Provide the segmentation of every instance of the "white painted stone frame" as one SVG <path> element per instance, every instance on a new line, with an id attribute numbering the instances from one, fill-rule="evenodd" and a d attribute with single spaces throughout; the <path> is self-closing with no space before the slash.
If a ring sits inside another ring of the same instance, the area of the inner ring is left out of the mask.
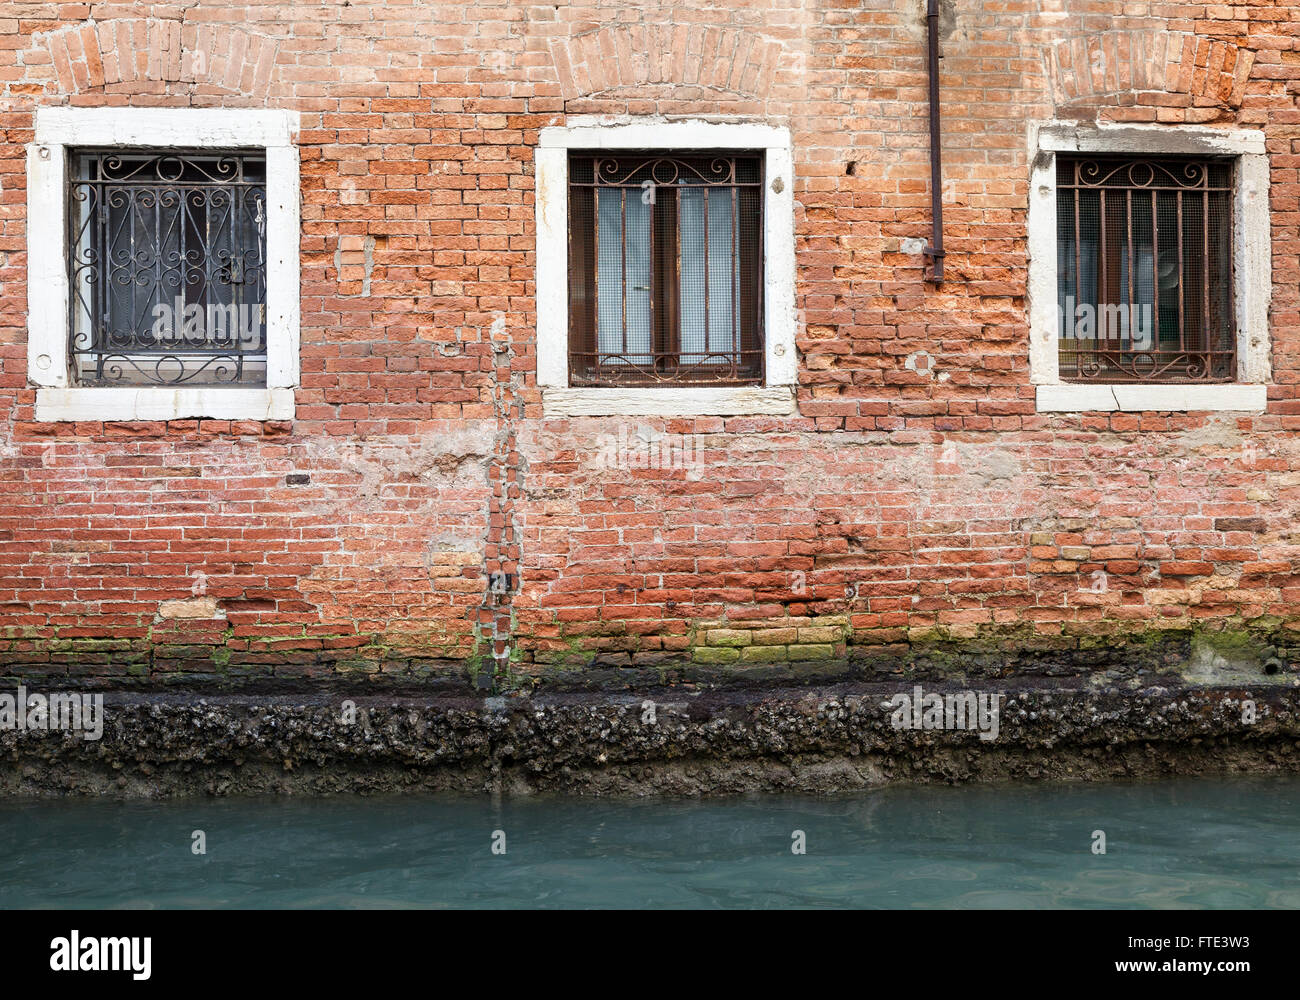
<path id="1" fill-rule="evenodd" d="M 537 378 L 543 393 L 543 412 L 546 417 L 602 415 L 795 415 L 794 387 L 796 383 L 794 219 L 792 146 L 789 129 L 760 124 L 573 116 L 570 126 L 542 128 L 535 158 L 537 254 Z M 568 161 L 570 150 L 615 150 L 619 149 L 679 152 L 693 150 L 762 150 L 764 155 L 764 307 L 765 381 L 764 386 L 703 388 L 689 387 L 570 387 L 568 367 Z"/>
<path id="2" fill-rule="evenodd" d="M 1031 126 L 1029 139 L 1031 167 L 1028 228 L 1029 266 L 1030 371 L 1040 412 L 1087 411 L 1264 411 L 1266 404 L 1266 387 L 1271 379 L 1271 346 L 1268 314 L 1271 295 L 1271 249 L 1269 203 L 1269 166 L 1263 131 L 1181 126 L 1094 126 L 1063 121 Z M 1238 381 L 1232 384 L 1183 385 L 1172 384 L 1091 385 L 1060 382 L 1058 364 L 1056 153 L 1139 153 L 1175 155 L 1229 155 L 1236 158 L 1236 190 L 1234 200 L 1234 299 L 1237 329 Z"/>
<path id="3" fill-rule="evenodd" d="M 294 388 L 299 382 L 299 158 L 294 139 L 299 127 L 296 111 L 49 107 L 36 111 L 35 141 L 27 148 L 28 344 L 28 381 L 37 386 L 36 419 L 40 421 L 123 421 L 197 418 L 274 420 L 294 418 Z M 164 386 L 76 387 L 70 375 L 66 168 L 69 146 L 254 149 L 265 150 L 267 175 L 267 387 L 203 386 L 170 388 Z"/>

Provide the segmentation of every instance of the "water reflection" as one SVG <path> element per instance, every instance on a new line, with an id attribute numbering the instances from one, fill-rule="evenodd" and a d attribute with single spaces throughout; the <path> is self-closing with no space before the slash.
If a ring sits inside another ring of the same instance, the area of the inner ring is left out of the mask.
<path id="1" fill-rule="evenodd" d="M 756 797 L 716 801 L 535 799 L 379 798 L 224 800 L 154 803 L 76 801 L 0 803 L 0 840 L 7 862 L 0 876 L 0 907 L 258 908 L 563 907 L 1167 908 L 1300 907 L 1297 855 L 1300 830 L 1300 778 L 1226 778 L 1131 784 L 890 789 L 830 798 Z M 506 830 L 507 855 L 493 856 L 488 846 L 493 829 Z M 1106 831 L 1108 854 L 1091 854 L 1092 830 Z M 208 854 L 191 854 L 191 832 L 206 832 Z M 807 855 L 791 854 L 791 833 L 805 831 Z"/>

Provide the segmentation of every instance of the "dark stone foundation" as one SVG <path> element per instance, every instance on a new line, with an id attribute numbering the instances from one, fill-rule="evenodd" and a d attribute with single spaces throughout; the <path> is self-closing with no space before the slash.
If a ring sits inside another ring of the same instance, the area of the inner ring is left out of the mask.
<path id="1" fill-rule="evenodd" d="M 997 740 L 981 740 L 975 731 L 895 729 L 886 701 L 913 688 L 913 681 L 771 688 L 650 688 L 636 692 L 575 692 L 481 698 L 465 694 L 259 691 L 220 695 L 181 691 L 105 693 L 103 738 L 93 742 L 74 732 L 0 730 L 0 795 L 162 797 L 190 795 L 373 793 L 410 790 L 516 794 L 551 792 L 592 795 L 699 795 L 770 791 L 831 792 L 890 783 L 1148 778 L 1180 774 L 1300 770 L 1300 692 L 1287 682 L 1197 683 L 1170 677 L 1157 684 L 1097 684 L 1048 678 L 969 682 L 923 682 L 926 693 L 977 691 L 1002 693 Z"/>

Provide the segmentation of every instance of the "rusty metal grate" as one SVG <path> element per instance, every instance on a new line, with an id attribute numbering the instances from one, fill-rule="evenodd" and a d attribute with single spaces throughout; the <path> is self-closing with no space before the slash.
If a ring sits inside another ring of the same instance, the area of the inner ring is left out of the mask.
<path id="1" fill-rule="evenodd" d="M 75 378 L 85 385 L 160 384 L 266 384 L 266 202 L 264 157 L 235 152 L 84 150 L 72 153 L 68 183 L 70 314 L 70 350 Z"/>
<path id="2" fill-rule="evenodd" d="M 1176 158 L 1061 157 L 1057 163 L 1059 360 L 1062 379 L 1083 382 L 1225 382 L 1235 379 L 1236 361 L 1232 287 L 1232 162 L 1223 160 Z"/>
<path id="3" fill-rule="evenodd" d="M 593 153 L 570 155 L 570 384 L 578 385 L 754 384 L 763 380 L 762 277 L 762 158 L 754 154 L 704 153 L 682 156 L 654 153 L 615 154 Z"/>

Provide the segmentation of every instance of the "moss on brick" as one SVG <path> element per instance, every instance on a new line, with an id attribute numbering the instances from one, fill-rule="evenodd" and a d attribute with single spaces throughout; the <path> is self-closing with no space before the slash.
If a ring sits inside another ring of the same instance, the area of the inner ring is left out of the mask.
<path id="1" fill-rule="evenodd" d="M 798 630 L 794 628 L 766 628 L 753 630 L 753 643 L 763 645 L 787 645 L 798 641 Z"/>
<path id="2" fill-rule="evenodd" d="M 767 645 L 761 646 L 755 645 L 741 649 L 741 659 L 745 662 L 780 662 L 789 659 L 787 646 L 779 645 Z"/>
<path id="3" fill-rule="evenodd" d="M 797 629 L 797 640 L 799 644 L 832 644 L 843 638 L 843 630 L 836 627 L 812 627 Z"/>
<path id="4" fill-rule="evenodd" d="M 693 651 L 692 657 L 695 662 L 705 664 L 725 664 L 737 662 L 742 654 L 738 648 L 720 647 L 697 647 Z"/>
<path id="5" fill-rule="evenodd" d="M 788 657 L 791 661 L 808 660 L 829 660 L 835 657 L 835 647 L 830 643 L 825 644 L 801 644 L 788 647 Z"/>
<path id="6" fill-rule="evenodd" d="M 706 632 L 707 645 L 716 646 L 740 647 L 750 645 L 752 641 L 751 631 L 742 629 L 714 629 Z"/>

